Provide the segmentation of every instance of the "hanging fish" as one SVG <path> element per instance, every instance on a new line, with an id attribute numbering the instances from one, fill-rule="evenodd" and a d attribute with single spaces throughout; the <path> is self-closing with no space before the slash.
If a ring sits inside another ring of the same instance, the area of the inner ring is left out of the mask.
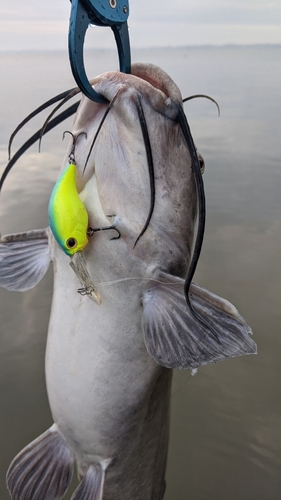
<path id="1" fill-rule="evenodd" d="M 100 105 L 82 97 L 71 133 L 76 137 L 82 129 L 88 136 L 75 144 L 76 182 L 91 228 L 105 228 L 111 220 L 122 237 L 112 242 L 106 232 L 87 240 L 85 215 L 81 248 L 75 233 L 53 224 L 53 233 L 48 229 L 3 237 L 0 243 L 0 285 L 8 289 L 23 290 L 33 287 L 46 271 L 52 259 L 54 266 L 54 290 L 46 353 L 46 383 L 54 423 L 52 427 L 22 450 L 11 463 L 6 479 L 12 500 L 57 500 L 63 498 L 71 481 L 75 460 L 78 466 L 79 484 L 71 500 L 163 500 L 165 485 L 165 472 L 168 444 L 170 391 L 173 368 L 189 369 L 237 356 L 256 353 L 256 346 L 251 337 L 251 329 L 232 304 L 226 300 L 191 282 L 200 252 L 204 229 L 204 193 L 198 158 L 183 110 L 181 92 L 167 74 L 155 65 L 132 65 L 132 74 L 107 73 L 91 81 L 96 91 L 111 103 Z M 76 293 L 85 269 L 102 299 L 101 306 Z M 60 193 L 70 174 L 74 177 L 74 169 L 66 170 L 56 186 L 50 206 L 52 220 L 56 197 L 60 204 L 66 195 Z M 69 267 L 69 257 L 83 256 L 84 263 L 75 275 Z M 199 227 L 192 252 L 197 210 L 199 219 Z M 66 244 L 69 238 L 77 239 L 77 245 L 70 250 Z M 78 200 L 75 192 L 71 197 Z"/>

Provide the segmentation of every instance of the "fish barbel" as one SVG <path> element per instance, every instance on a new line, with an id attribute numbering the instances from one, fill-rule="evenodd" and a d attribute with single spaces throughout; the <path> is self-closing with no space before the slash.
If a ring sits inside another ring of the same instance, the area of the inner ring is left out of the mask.
<path id="1" fill-rule="evenodd" d="M 13 500 L 53 500 L 62 498 L 68 488 L 76 460 L 80 482 L 71 500 L 163 500 L 169 430 L 169 408 L 172 368 L 190 369 L 232 357 L 256 352 L 256 346 L 250 335 L 251 329 L 232 304 L 195 284 L 190 284 L 188 301 L 185 292 L 185 278 L 192 262 L 192 248 L 198 204 L 198 188 L 193 167 L 193 159 L 180 124 L 182 117 L 182 99 L 179 89 L 166 73 L 155 66 L 138 64 L 132 67 L 132 75 L 115 72 L 102 74 L 91 82 L 97 92 L 103 95 L 111 104 L 99 104 L 82 97 L 71 133 L 78 138 L 75 150 L 77 191 L 87 211 L 91 227 L 106 227 L 113 224 L 122 236 L 113 241 L 108 231 L 96 233 L 81 251 L 87 272 L 99 294 L 101 302 L 94 302 L 76 292 L 82 282 L 69 266 L 70 257 L 63 251 L 49 229 L 3 237 L 0 244 L 0 285 L 11 290 L 25 290 L 35 285 L 46 271 L 51 260 L 54 264 L 54 289 L 46 353 L 46 377 L 48 394 L 54 425 L 20 452 L 10 466 L 7 477 L 8 487 Z M 68 151 L 61 170 L 67 166 Z"/>

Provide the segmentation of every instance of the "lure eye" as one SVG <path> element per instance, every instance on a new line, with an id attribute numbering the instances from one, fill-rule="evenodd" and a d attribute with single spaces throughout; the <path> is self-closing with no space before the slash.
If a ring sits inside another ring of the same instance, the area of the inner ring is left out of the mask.
<path id="1" fill-rule="evenodd" d="M 70 249 L 72 249 L 76 247 L 77 245 L 77 240 L 74 238 L 69 238 L 66 242 L 66 246 Z"/>

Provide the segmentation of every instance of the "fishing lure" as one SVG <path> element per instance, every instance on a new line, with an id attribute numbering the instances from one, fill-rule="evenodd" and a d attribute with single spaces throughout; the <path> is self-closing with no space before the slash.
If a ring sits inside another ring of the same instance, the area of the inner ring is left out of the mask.
<path id="1" fill-rule="evenodd" d="M 85 131 L 75 137 L 71 132 L 67 131 L 73 138 L 73 143 L 69 158 L 69 164 L 61 174 L 54 188 L 50 198 L 48 210 L 50 227 L 55 238 L 62 249 L 71 259 L 70 265 L 78 277 L 82 287 L 78 292 L 87 295 L 98 304 L 101 305 L 101 298 L 87 270 L 86 263 L 83 256 L 82 251 L 88 243 L 88 214 L 86 209 L 78 194 L 76 183 L 76 164 L 74 154 L 75 146 L 78 136 L 83 134 L 86 136 Z M 64 139 L 66 131 L 63 136 Z"/>
<path id="2" fill-rule="evenodd" d="M 49 215 L 50 227 L 57 241 L 66 254 L 71 256 L 76 252 L 82 250 L 88 242 L 87 234 L 88 222 L 88 214 L 78 194 L 75 181 L 76 177 L 76 164 L 70 163 L 66 168 L 59 178 L 52 193 L 49 204 Z"/>
<path id="3" fill-rule="evenodd" d="M 76 164 L 74 156 L 74 150 L 76 141 L 78 136 L 73 137 L 73 144 L 69 159 L 69 164 L 62 173 L 55 186 L 51 195 L 48 209 L 50 226 L 54 236 L 60 246 L 67 255 L 72 256 L 77 252 L 84 249 L 88 242 L 88 238 L 87 234 L 88 228 L 88 214 L 86 209 L 78 194 L 76 183 Z M 84 132 L 78 135 L 85 134 Z"/>
<path id="4" fill-rule="evenodd" d="M 82 251 L 88 243 L 88 240 L 95 232 L 113 229 L 119 233 L 117 237 L 110 239 L 118 239 L 121 233 L 113 226 L 108 226 L 100 228 L 95 228 L 89 227 L 88 213 L 78 194 L 76 183 L 76 165 L 74 153 L 77 139 L 82 134 L 87 137 L 87 133 L 83 132 L 75 136 L 67 130 L 63 135 L 67 132 L 73 137 L 73 142 L 69 158 L 69 163 L 60 176 L 54 188 L 50 198 L 48 210 L 50 227 L 56 240 L 64 252 L 71 257 L 70 265 L 78 277 L 82 286 L 78 291 L 81 295 L 87 295 L 100 305 L 101 303 L 101 298 L 87 270 L 86 263 Z"/>
<path id="5" fill-rule="evenodd" d="M 69 158 L 69 164 L 62 173 L 54 187 L 49 203 L 48 211 L 50 227 L 56 240 L 65 253 L 71 257 L 77 252 L 83 250 L 88 242 L 88 238 L 92 236 L 95 232 L 114 229 L 119 235 L 110 239 L 119 239 L 121 235 L 118 229 L 113 225 L 96 228 L 88 227 L 88 214 L 86 209 L 78 194 L 76 183 L 76 164 L 74 155 L 74 151 L 77 138 L 82 134 L 87 137 L 87 133 L 83 132 L 74 137 L 70 131 L 65 131 L 63 137 L 66 132 L 71 134 L 73 138 L 73 143 Z"/>

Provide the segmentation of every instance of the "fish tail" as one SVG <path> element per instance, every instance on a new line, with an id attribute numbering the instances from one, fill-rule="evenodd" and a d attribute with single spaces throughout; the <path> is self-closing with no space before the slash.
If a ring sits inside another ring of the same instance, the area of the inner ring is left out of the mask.
<path id="1" fill-rule="evenodd" d="M 7 473 L 7 486 L 11 496 L 12 500 L 60 500 L 65 494 L 72 479 L 74 460 L 74 455 L 67 445 L 64 439 L 58 431 L 55 423 L 53 426 L 28 445 L 15 457 L 10 466 Z"/>

